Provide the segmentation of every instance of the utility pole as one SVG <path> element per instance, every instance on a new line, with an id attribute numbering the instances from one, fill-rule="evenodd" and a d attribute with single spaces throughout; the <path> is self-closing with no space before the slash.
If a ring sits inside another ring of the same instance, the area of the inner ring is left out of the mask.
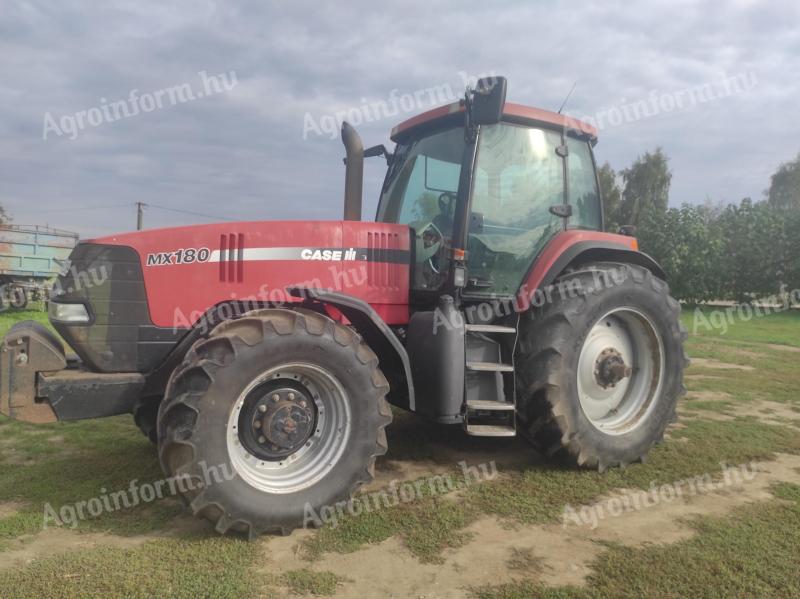
<path id="1" fill-rule="evenodd" d="M 147 205 L 142 202 L 136 202 L 137 210 L 137 231 L 141 231 L 143 226 L 143 207 Z"/>

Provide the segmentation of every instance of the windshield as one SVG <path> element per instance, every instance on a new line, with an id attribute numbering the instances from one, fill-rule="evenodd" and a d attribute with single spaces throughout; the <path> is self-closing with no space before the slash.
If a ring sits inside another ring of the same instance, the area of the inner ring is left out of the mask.
<path id="1" fill-rule="evenodd" d="M 452 231 L 452 214 L 447 224 L 440 206 L 439 198 L 444 194 L 454 199 L 457 191 L 464 142 L 462 127 L 438 132 L 426 137 L 397 146 L 393 163 L 388 173 L 381 196 L 377 221 L 410 224 L 436 220 Z"/>
<path id="2" fill-rule="evenodd" d="M 407 224 L 415 231 L 416 240 L 413 288 L 417 289 L 436 289 L 445 279 L 447 262 L 444 258 L 445 250 L 451 242 L 457 193 L 464 142 L 463 126 L 434 133 L 428 136 L 397 146 L 394 160 L 386 178 L 379 205 L 377 221 Z"/>

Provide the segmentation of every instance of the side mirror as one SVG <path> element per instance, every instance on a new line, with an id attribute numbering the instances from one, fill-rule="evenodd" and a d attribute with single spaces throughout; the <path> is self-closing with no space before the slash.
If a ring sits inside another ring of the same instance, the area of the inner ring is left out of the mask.
<path id="1" fill-rule="evenodd" d="M 375 157 L 382 156 L 385 158 L 387 165 L 391 166 L 394 156 L 394 155 L 388 152 L 388 151 L 383 144 L 373 146 L 364 150 L 364 157 Z"/>
<path id="2" fill-rule="evenodd" d="M 478 80 L 469 100 L 470 120 L 473 125 L 488 125 L 498 123 L 502 118 L 506 97 L 507 81 L 503 76 L 482 78 Z"/>

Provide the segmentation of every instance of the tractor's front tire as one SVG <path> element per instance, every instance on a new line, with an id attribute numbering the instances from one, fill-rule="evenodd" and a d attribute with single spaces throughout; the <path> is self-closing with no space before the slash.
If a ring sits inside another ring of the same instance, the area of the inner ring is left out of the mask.
<path id="1" fill-rule="evenodd" d="M 252 538 L 264 532 L 288 533 L 299 526 L 319 526 L 323 507 L 344 503 L 359 486 L 373 480 L 375 458 L 388 450 L 384 428 L 391 422 L 391 412 L 384 398 L 390 387 L 379 369 L 377 357 L 354 331 L 312 311 L 269 309 L 252 312 L 216 327 L 208 338 L 198 341 L 172 376 L 159 411 L 158 432 L 160 462 L 167 475 L 185 480 L 181 493 L 195 515 L 209 519 L 220 534 L 235 530 Z"/>
<path id="2" fill-rule="evenodd" d="M 667 284 L 642 267 L 628 264 L 594 263 L 562 276 L 542 298 L 541 305 L 532 309 L 522 317 L 516 362 L 519 415 L 523 432 L 536 448 L 547 455 L 568 454 L 580 465 L 600 470 L 645 460 L 649 449 L 662 439 L 666 428 L 675 419 L 678 398 L 685 393 L 683 370 L 689 363 L 683 349 L 686 332 L 680 321 L 680 305 L 670 296 Z"/>

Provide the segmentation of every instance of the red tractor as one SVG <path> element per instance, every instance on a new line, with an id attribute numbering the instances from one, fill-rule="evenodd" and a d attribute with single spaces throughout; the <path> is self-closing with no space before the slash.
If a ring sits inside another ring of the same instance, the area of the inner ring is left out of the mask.
<path id="1" fill-rule="evenodd" d="M 670 297 L 663 270 L 628 235 L 606 234 L 592 149 L 597 140 L 594 128 L 551 112 L 505 102 L 505 78 L 480 80 L 461 102 L 437 108 L 403 122 L 392 131 L 393 154 L 380 145 L 364 151 L 357 133 L 346 123 L 341 130 L 347 153 L 344 220 L 228 223 L 128 233 L 81 242 L 71 253 L 71 269 L 59 278 L 49 309 L 50 323 L 77 355 L 67 354 L 60 340 L 37 322 L 18 323 L 3 340 L 0 364 L 0 413 L 36 424 L 132 413 L 138 426 L 156 444 L 165 475 L 195 482 L 180 488 L 193 513 L 211 520 L 218 532 L 237 531 L 252 537 L 267 531 L 287 532 L 306 523 L 305 513 L 348 500 L 355 489 L 372 479 L 375 459 L 387 451 L 385 428 L 393 420 L 389 403 L 442 424 L 461 425 L 467 435 L 509 437 L 521 433 L 548 456 L 562 451 L 582 465 L 602 470 L 643 459 L 674 418 L 686 363 L 679 305 Z M 383 157 L 388 163 L 375 223 L 360 220 L 363 157 Z M 222 480 L 203 483 L 211 466 L 230 474 Z"/>

